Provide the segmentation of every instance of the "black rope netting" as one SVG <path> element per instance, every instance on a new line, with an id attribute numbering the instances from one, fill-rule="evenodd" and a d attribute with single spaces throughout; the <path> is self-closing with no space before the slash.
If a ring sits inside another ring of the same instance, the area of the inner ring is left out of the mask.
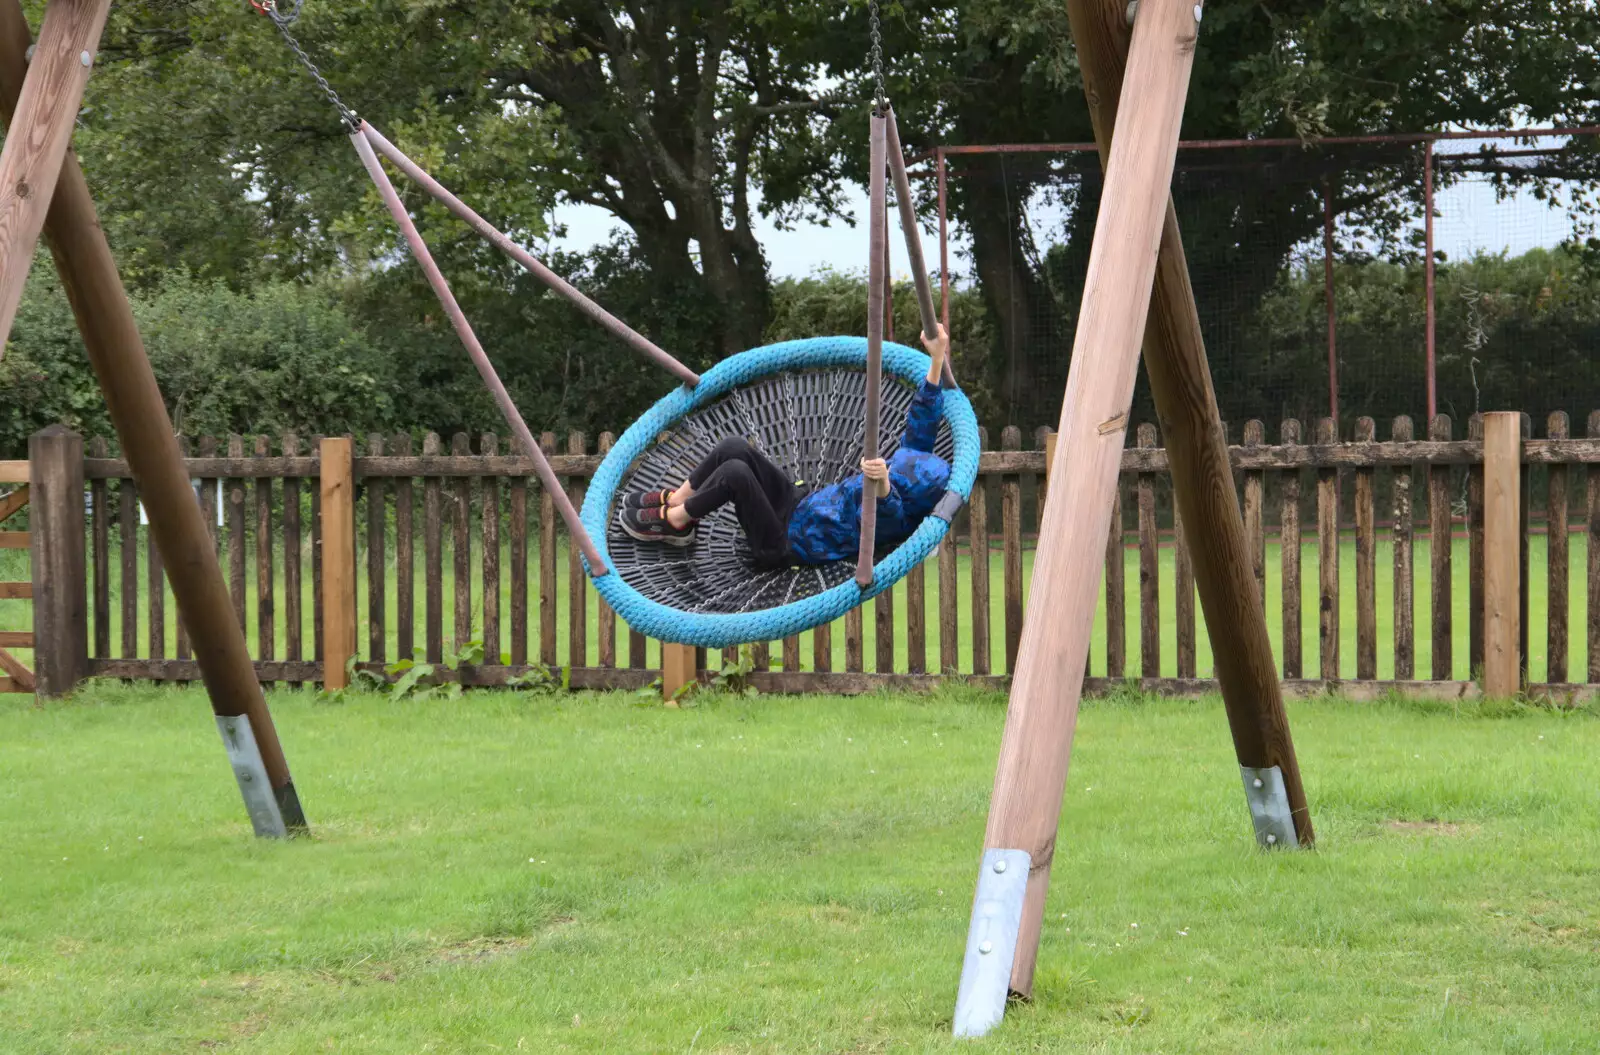
<path id="1" fill-rule="evenodd" d="M 838 368 L 777 373 L 731 392 L 728 396 L 684 417 L 629 468 L 617 495 L 678 487 L 723 438 L 741 436 L 808 489 L 839 482 L 860 471 L 866 376 L 864 371 Z M 685 549 L 637 541 L 622 531 L 613 515 L 608 518 L 607 545 L 614 571 L 645 597 L 684 612 L 714 614 L 749 612 L 781 606 L 825 591 L 853 577 L 854 560 L 769 570 L 756 567 L 730 505 L 699 522 L 697 542 Z M 884 376 L 879 446 L 886 460 L 896 451 L 915 389 L 905 381 Z M 941 424 L 934 452 L 947 461 L 954 460 L 954 442 L 947 424 Z"/>

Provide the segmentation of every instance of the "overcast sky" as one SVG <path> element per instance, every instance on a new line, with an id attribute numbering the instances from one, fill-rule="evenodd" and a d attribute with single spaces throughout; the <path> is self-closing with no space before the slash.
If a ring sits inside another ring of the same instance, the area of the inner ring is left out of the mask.
<path id="1" fill-rule="evenodd" d="M 1571 226 L 1564 211 L 1553 209 L 1524 192 L 1507 201 L 1496 201 L 1492 188 L 1481 182 L 1466 182 L 1436 193 L 1435 245 L 1452 259 L 1468 255 L 1475 249 L 1506 250 L 1515 255 L 1537 246 L 1552 246 L 1568 235 Z M 802 277 L 823 268 L 850 271 L 865 271 L 866 233 L 864 226 L 810 224 L 783 231 L 758 216 L 754 224 L 775 277 Z M 564 206 L 556 210 L 555 220 L 567 228 L 566 238 L 553 240 L 558 247 L 576 252 L 606 242 L 622 225 L 607 212 L 592 206 Z M 970 271 L 970 260 L 959 228 L 951 236 L 951 271 L 959 277 Z M 1060 213 L 1038 205 L 1030 210 L 1030 218 L 1043 246 Z M 930 269 L 938 269 L 938 234 L 930 219 L 923 233 L 925 258 Z M 868 208 L 864 188 L 851 187 L 847 199 L 848 209 L 864 219 Z M 904 276 L 907 270 L 904 248 L 896 233 L 891 239 L 894 274 Z M 1477 148 L 1476 140 L 1440 144 L 1440 152 L 1469 153 Z"/>

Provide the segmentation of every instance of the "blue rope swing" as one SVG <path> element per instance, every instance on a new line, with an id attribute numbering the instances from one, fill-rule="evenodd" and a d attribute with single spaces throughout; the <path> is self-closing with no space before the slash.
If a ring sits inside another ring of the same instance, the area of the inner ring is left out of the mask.
<path id="1" fill-rule="evenodd" d="M 856 337 L 828 337 L 785 342 L 747 351 L 726 359 L 702 375 L 696 388 L 679 387 L 661 399 L 623 434 L 605 458 L 591 482 L 580 520 L 612 573 L 591 580 L 602 598 L 636 631 L 667 642 L 715 648 L 785 637 L 838 618 L 864 601 L 888 589 L 933 552 L 949 529 L 949 519 L 969 496 L 977 474 L 980 446 L 977 420 L 966 396 L 954 387 L 944 390 L 941 414 L 954 445 L 948 491 L 960 501 L 946 501 L 905 541 L 875 565 L 872 582 L 863 589 L 851 578 L 796 600 L 746 611 L 690 612 L 646 596 L 629 578 L 627 563 L 614 560 L 607 541 L 617 494 L 643 456 L 692 415 L 736 395 L 742 389 L 787 373 L 822 370 L 865 371 L 867 341 Z M 929 370 L 929 357 L 903 345 L 884 342 L 882 364 L 885 376 L 915 387 Z M 698 541 L 685 555 L 685 560 L 734 560 L 727 552 L 714 552 Z"/>

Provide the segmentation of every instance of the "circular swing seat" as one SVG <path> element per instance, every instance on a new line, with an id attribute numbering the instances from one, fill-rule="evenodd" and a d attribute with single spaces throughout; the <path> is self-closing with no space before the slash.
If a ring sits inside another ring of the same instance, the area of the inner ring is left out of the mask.
<path id="1" fill-rule="evenodd" d="M 856 337 L 827 337 L 779 343 L 731 356 L 703 374 L 696 388 L 680 387 L 660 400 L 621 436 L 595 474 L 582 509 L 582 522 L 613 573 L 592 580 L 601 597 L 636 631 L 665 641 L 713 648 L 778 639 L 833 620 L 892 585 L 935 550 L 976 479 L 980 448 L 977 423 L 969 401 L 957 388 L 944 390 L 936 452 L 952 466 L 946 501 L 907 540 L 875 562 L 873 580 L 865 589 L 856 585 L 854 561 L 766 570 L 755 567 L 730 506 L 701 521 L 695 543 L 683 548 L 635 541 L 616 525 L 615 507 L 619 494 L 677 487 L 722 438 L 741 435 L 808 488 L 834 483 L 860 471 L 867 341 Z M 882 353 L 883 376 L 880 449 L 886 459 L 896 450 L 913 394 L 930 367 L 926 354 L 886 341 Z"/>

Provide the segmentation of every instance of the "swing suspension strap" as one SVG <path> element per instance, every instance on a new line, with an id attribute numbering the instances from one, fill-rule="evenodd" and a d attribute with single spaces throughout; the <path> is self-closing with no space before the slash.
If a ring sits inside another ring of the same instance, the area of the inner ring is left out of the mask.
<path id="1" fill-rule="evenodd" d="M 698 385 L 698 374 L 592 300 L 515 243 L 422 169 L 364 120 L 360 126 L 371 146 L 485 239 L 611 333 L 691 387 Z"/>
<path id="2" fill-rule="evenodd" d="M 692 388 L 698 384 L 698 374 L 576 289 L 456 197 L 356 114 L 338 94 L 288 28 L 298 19 L 303 0 L 251 0 L 252 5 L 269 17 L 295 55 L 337 111 L 350 133 L 364 131 L 369 143 L 460 219 L 559 295 L 624 342 Z"/>
<path id="3" fill-rule="evenodd" d="M 586 561 L 591 577 L 599 578 L 609 573 L 609 569 L 581 522 L 576 511 L 477 338 L 377 156 L 367 135 L 368 127 L 363 123 L 350 135 L 355 148 L 390 213 L 401 230 L 414 256 L 516 439 L 533 462 L 536 474 Z"/>

